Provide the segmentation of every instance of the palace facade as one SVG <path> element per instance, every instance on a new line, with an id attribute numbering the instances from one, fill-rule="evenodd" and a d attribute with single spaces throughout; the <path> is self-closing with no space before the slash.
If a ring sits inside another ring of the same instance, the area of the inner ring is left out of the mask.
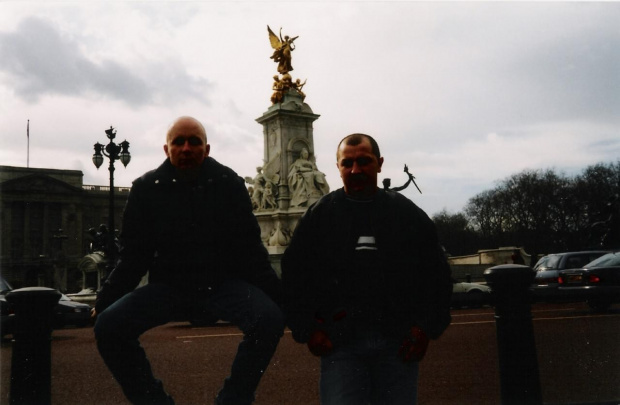
<path id="1" fill-rule="evenodd" d="M 98 229 L 101 224 L 108 225 L 109 207 L 109 187 L 84 185 L 82 171 L 0 166 L 0 273 L 15 288 L 30 286 L 42 286 L 56 288 L 63 292 L 78 292 L 82 285 L 82 273 L 77 268 L 78 262 L 88 253 L 92 238 L 88 231 L 92 228 Z M 129 187 L 116 187 L 114 203 L 115 227 L 120 228 L 122 212 L 129 192 Z"/>

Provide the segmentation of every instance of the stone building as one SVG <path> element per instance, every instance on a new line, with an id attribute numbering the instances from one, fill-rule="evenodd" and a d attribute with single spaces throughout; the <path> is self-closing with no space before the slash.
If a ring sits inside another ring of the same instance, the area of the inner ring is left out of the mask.
<path id="1" fill-rule="evenodd" d="M 0 166 L 0 270 L 3 276 L 16 288 L 28 286 L 44 286 L 56 288 L 64 292 L 75 292 L 81 288 L 82 274 L 76 267 L 79 262 L 88 252 L 92 240 L 88 232 L 89 228 L 98 228 L 100 224 L 107 224 L 109 213 L 109 187 L 83 185 L 82 181 L 83 175 L 82 171 Z M 129 188 L 115 188 L 115 223 L 118 230 Z"/>

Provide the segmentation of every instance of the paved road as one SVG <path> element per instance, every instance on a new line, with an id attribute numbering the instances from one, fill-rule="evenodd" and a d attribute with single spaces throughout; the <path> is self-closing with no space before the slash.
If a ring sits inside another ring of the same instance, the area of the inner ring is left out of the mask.
<path id="1" fill-rule="evenodd" d="M 620 404 L 620 307 L 616 306 L 609 313 L 594 314 L 583 304 L 548 305 L 538 304 L 532 307 L 544 402 L 549 404 L 596 403 Z M 495 326 L 492 307 L 479 309 L 453 311 L 453 323 L 443 336 L 432 344 L 421 366 L 419 403 L 423 405 L 495 405 L 500 403 Z M 210 404 L 227 373 L 241 336 L 235 328 L 230 326 L 195 328 L 183 323 L 172 323 L 148 332 L 143 336 L 142 343 L 150 357 L 155 371 L 179 405 Z M 96 351 L 91 328 L 56 330 L 52 336 L 52 405 L 115 405 L 127 403 Z M 256 404 L 318 405 L 319 360 L 308 353 L 305 346 L 296 344 L 290 334 L 286 333 L 259 388 Z M 0 405 L 8 404 L 11 344 L 5 340 L 1 349 Z"/>

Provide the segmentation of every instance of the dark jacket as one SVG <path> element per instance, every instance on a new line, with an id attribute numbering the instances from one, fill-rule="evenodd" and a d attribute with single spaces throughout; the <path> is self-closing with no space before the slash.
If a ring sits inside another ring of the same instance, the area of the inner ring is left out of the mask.
<path id="1" fill-rule="evenodd" d="M 372 279 L 366 282 L 373 293 L 373 300 L 380 315 L 382 327 L 386 334 L 402 338 L 413 325 L 420 326 L 430 338 L 438 338 L 450 323 L 450 303 L 452 288 L 450 269 L 438 241 L 434 224 L 426 214 L 412 202 L 398 193 L 378 190 L 371 214 L 366 218 L 356 217 L 342 188 L 325 196 L 308 209 L 298 224 L 291 242 L 282 259 L 282 277 L 284 297 L 284 310 L 295 339 L 300 342 L 306 342 L 310 333 L 317 327 L 316 314 L 337 311 L 343 303 L 339 299 L 348 292 L 342 290 L 343 280 L 347 277 L 356 277 L 356 270 L 352 264 L 358 235 L 351 232 L 357 222 L 366 221 L 372 226 L 376 241 L 378 259 L 373 265 Z"/>
<path id="2" fill-rule="evenodd" d="M 269 256 L 260 238 L 260 229 L 253 213 L 249 195 L 243 180 L 234 171 L 211 158 L 205 158 L 198 181 L 189 186 L 177 178 L 176 170 L 168 159 L 156 170 L 148 172 L 134 181 L 125 208 L 120 243 L 119 260 L 98 295 L 97 312 L 101 311 L 123 295 L 133 290 L 145 274 L 149 271 L 149 283 L 166 283 L 187 294 L 204 292 L 215 288 L 225 280 L 235 278 L 243 279 L 263 289 L 275 299 L 279 293 L 279 281 L 269 262 Z"/>

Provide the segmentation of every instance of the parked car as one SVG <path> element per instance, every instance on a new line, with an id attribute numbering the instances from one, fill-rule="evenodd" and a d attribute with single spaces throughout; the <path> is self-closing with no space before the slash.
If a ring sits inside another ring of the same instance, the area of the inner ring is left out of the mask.
<path id="1" fill-rule="evenodd" d="M 54 328 L 61 328 L 68 325 L 83 327 L 87 325 L 91 322 L 90 312 L 91 314 L 91 307 L 87 304 L 78 302 L 70 299 L 67 295 L 62 294 L 57 306 L 55 308 Z"/>
<path id="2" fill-rule="evenodd" d="M 53 328 L 61 328 L 68 325 L 72 325 L 82 327 L 87 325 L 91 322 L 90 313 L 91 308 L 89 305 L 74 301 L 63 293 L 54 309 L 54 313 Z M 2 277 L 0 277 L 0 293 L 1 319 L 0 332 L 3 337 L 13 333 L 14 315 L 13 307 L 6 301 L 6 294 L 13 290 L 10 284 Z"/>
<path id="3" fill-rule="evenodd" d="M 569 252 L 545 255 L 534 265 L 535 276 L 532 288 L 534 299 L 538 301 L 555 301 L 566 298 L 565 295 L 558 294 L 558 283 L 559 271 L 567 269 L 581 268 L 585 265 L 595 259 L 609 252 L 608 250 L 598 250 L 594 251 L 587 251 Z"/>
<path id="4" fill-rule="evenodd" d="M 453 280 L 453 288 L 451 306 L 455 308 L 468 307 L 479 307 L 490 302 L 490 298 L 491 288 L 483 284 L 460 282 Z"/>
<path id="5" fill-rule="evenodd" d="M 13 313 L 12 309 L 10 305 L 5 298 L 6 294 L 12 290 L 11 286 L 3 279 L 5 278 L 0 277 L 0 313 L 1 317 L 0 328 L 0 338 L 4 338 L 5 335 L 12 334 Z"/>
<path id="6" fill-rule="evenodd" d="M 620 252 L 613 252 L 604 255 L 587 264 L 581 269 L 572 269 L 560 271 L 558 282 L 559 282 L 559 292 L 566 295 L 580 300 L 584 300 L 588 303 L 590 307 L 598 311 L 605 311 L 614 303 L 620 303 Z"/>

